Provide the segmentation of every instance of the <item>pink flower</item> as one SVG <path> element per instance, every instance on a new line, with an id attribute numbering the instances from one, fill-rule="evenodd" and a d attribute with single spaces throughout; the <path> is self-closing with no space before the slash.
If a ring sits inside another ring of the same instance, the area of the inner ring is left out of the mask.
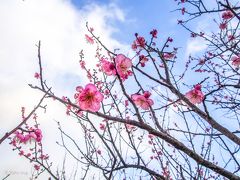
<path id="1" fill-rule="evenodd" d="M 36 136 L 35 140 L 38 142 L 40 142 L 41 141 L 43 136 L 42 135 L 42 131 L 39 129 L 35 129 L 34 132 Z"/>
<path id="2" fill-rule="evenodd" d="M 195 104 L 199 104 L 203 101 L 204 97 L 204 96 L 201 90 L 201 86 L 202 85 L 198 84 L 196 85 L 195 85 L 193 90 L 191 90 L 188 92 L 187 92 L 185 96 L 187 97 L 185 98 L 188 98 L 191 103 Z"/>
<path id="3" fill-rule="evenodd" d="M 30 133 L 26 136 L 29 136 L 29 139 L 36 139 L 37 137 L 35 133 L 33 132 Z"/>
<path id="4" fill-rule="evenodd" d="M 146 62 L 148 61 L 148 58 L 146 56 L 142 55 L 140 55 L 139 58 L 140 63 L 142 67 L 144 67 Z"/>
<path id="5" fill-rule="evenodd" d="M 79 62 L 82 69 L 85 69 L 85 65 L 86 65 L 85 61 L 82 60 Z"/>
<path id="6" fill-rule="evenodd" d="M 231 60 L 232 60 L 232 65 L 238 67 L 240 66 L 240 55 L 236 56 L 233 56 Z"/>
<path id="7" fill-rule="evenodd" d="M 105 130 L 106 128 L 105 124 L 101 123 L 100 124 L 100 128 L 101 130 Z"/>
<path id="8" fill-rule="evenodd" d="M 34 165 L 34 169 L 38 171 L 40 168 L 40 166 L 36 164 Z"/>
<path id="9" fill-rule="evenodd" d="M 34 75 L 35 78 L 38 79 L 40 78 L 40 74 L 36 72 Z"/>
<path id="10" fill-rule="evenodd" d="M 34 140 L 38 142 L 40 142 L 42 139 L 42 133 L 40 129 L 36 129 L 32 132 L 28 132 L 30 133 L 25 135 L 23 134 L 18 131 L 15 132 L 16 135 L 15 138 L 17 140 L 21 143 L 27 143 L 29 141 Z"/>
<path id="11" fill-rule="evenodd" d="M 225 20 L 227 20 L 233 18 L 234 14 L 230 11 L 226 11 L 222 14 L 222 18 Z"/>
<path id="12" fill-rule="evenodd" d="M 154 29 L 149 33 L 151 34 L 153 38 L 157 38 L 157 33 L 159 32 L 155 29 Z"/>
<path id="13" fill-rule="evenodd" d="M 143 48 L 145 47 L 145 41 L 144 37 L 139 36 L 138 38 L 137 36 L 136 43 L 137 45 Z"/>
<path id="14" fill-rule="evenodd" d="M 143 48 L 145 47 L 145 41 L 144 37 L 138 36 L 136 36 L 136 40 L 133 42 L 132 47 L 133 50 L 136 50 L 138 47 Z"/>
<path id="15" fill-rule="evenodd" d="M 24 151 L 22 150 L 20 150 L 19 154 L 20 156 L 24 155 Z"/>
<path id="16" fill-rule="evenodd" d="M 94 84 L 93 84 L 90 83 L 85 86 L 85 89 L 80 89 L 80 91 L 78 95 L 78 101 L 80 109 L 84 110 L 88 110 L 92 112 L 97 112 L 100 108 L 100 104 L 103 100 L 103 96 L 97 89 Z"/>
<path id="17" fill-rule="evenodd" d="M 116 75 L 116 71 L 114 63 L 108 61 L 104 59 L 102 59 L 101 62 L 102 71 L 106 74 L 110 76 L 111 75 Z"/>
<path id="18" fill-rule="evenodd" d="M 149 98 L 151 95 L 151 93 L 147 91 L 145 91 L 143 95 L 135 94 L 131 96 L 133 97 L 131 97 L 134 102 L 136 105 L 141 107 L 142 109 L 147 110 L 151 107 L 149 106 L 152 106 L 154 103 L 152 99 L 149 99 Z"/>
<path id="19" fill-rule="evenodd" d="M 14 133 L 16 134 L 15 138 L 20 142 L 21 142 L 21 143 L 25 141 L 25 136 L 19 132 L 17 131 Z"/>
<path id="20" fill-rule="evenodd" d="M 129 75 L 132 75 L 132 71 L 130 69 L 132 66 L 132 61 L 124 55 L 122 54 L 118 54 L 115 59 L 116 64 L 116 68 L 119 75 L 122 80 L 123 80 L 127 79 Z"/>
<path id="21" fill-rule="evenodd" d="M 163 56 L 164 59 L 168 60 L 172 59 L 175 55 L 174 53 L 164 53 Z"/>
<path id="22" fill-rule="evenodd" d="M 223 30 L 227 28 L 227 23 L 225 22 L 221 23 L 220 23 L 219 27 L 222 31 Z"/>
<path id="23" fill-rule="evenodd" d="M 228 40 L 231 41 L 235 39 L 234 35 L 228 35 Z"/>
<path id="24" fill-rule="evenodd" d="M 89 36 L 86 34 L 85 33 L 85 38 L 88 43 L 93 44 L 94 42 L 93 38 Z"/>

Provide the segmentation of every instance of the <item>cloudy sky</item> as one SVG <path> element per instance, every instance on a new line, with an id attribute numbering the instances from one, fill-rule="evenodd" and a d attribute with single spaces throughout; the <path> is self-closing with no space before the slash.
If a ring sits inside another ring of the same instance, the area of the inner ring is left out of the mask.
<path id="1" fill-rule="evenodd" d="M 164 0 L 141 0 L 135 1 L 121 0 L 25 0 L 1 0 L 0 3 L 0 70 L 0 98 L 2 103 L 0 105 L 0 120 L 1 124 L 0 133 L 0 137 L 10 130 L 21 121 L 21 107 L 26 106 L 28 113 L 42 95 L 28 87 L 28 83 L 37 84 L 37 81 L 33 78 L 34 74 L 38 69 L 36 45 L 40 39 L 42 43 L 42 55 L 45 77 L 59 96 L 66 95 L 71 97 L 77 85 L 87 83 L 79 70 L 78 53 L 83 48 L 86 55 L 86 61 L 90 64 L 94 64 L 94 50 L 90 45 L 86 43 L 84 36 L 86 32 L 85 24 L 88 20 L 89 25 L 94 28 L 96 33 L 100 36 L 102 41 L 111 49 L 118 48 L 125 53 L 129 53 L 130 46 L 134 38 L 134 33 L 136 32 L 147 37 L 149 33 L 155 27 L 159 32 L 158 38 L 164 40 L 169 36 L 173 37 L 176 44 L 182 48 L 183 62 L 187 56 L 186 53 L 198 51 L 204 48 L 195 46 L 199 43 L 189 41 L 189 35 L 181 28 L 177 25 L 178 13 L 172 11 L 176 9 L 174 1 Z M 7 141 L 0 146 L 1 161 L 0 162 L 0 178 L 5 177 L 9 171 L 14 173 L 8 179 L 25 178 L 29 177 L 31 168 L 26 160 L 19 158 L 16 152 L 12 152 L 10 147 Z M 74 123 L 65 121 L 65 113 L 57 103 L 53 107 L 48 109 L 48 116 L 41 115 L 40 121 L 45 137 L 46 144 L 54 144 L 59 134 L 49 131 L 57 127 L 55 121 L 60 121 L 69 128 L 74 127 Z M 50 154 L 57 150 L 48 145 L 47 150 Z"/>

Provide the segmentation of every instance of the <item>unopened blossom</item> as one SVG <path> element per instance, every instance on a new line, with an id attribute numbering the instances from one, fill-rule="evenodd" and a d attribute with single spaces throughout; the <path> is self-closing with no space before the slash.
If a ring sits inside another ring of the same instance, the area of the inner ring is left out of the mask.
<path id="1" fill-rule="evenodd" d="M 122 54 L 118 54 L 115 59 L 117 72 L 122 80 L 123 80 L 127 79 L 129 75 L 132 75 L 132 71 L 130 70 L 132 66 L 132 62 L 131 59 L 127 58 L 126 56 Z"/>
<path id="2" fill-rule="evenodd" d="M 94 39 L 86 34 L 85 33 L 85 38 L 88 43 L 93 44 L 94 43 Z"/>
<path id="3" fill-rule="evenodd" d="M 181 10 L 182 15 L 184 15 L 186 11 L 187 10 L 183 7 Z"/>
<path id="4" fill-rule="evenodd" d="M 225 11 L 224 13 L 223 11 L 222 17 L 225 21 L 226 20 L 233 18 L 234 14 L 230 11 Z"/>
<path id="5" fill-rule="evenodd" d="M 84 110 L 88 110 L 93 112 L 97 112 L 100 108 L 100 104 L 103 100 L 103 96 L 98 90 L 94 84 L 92 84 L 90 83 L 86 85 L 85 88 L 79 88 L 78 90 L 80 91 L 77 97 L 78 101 L 78 102 L 80 109 Z"/>
<path id="6" fill-rule="evenodd" d="M 102 70 L 105 74 L 110 76 L 111 75 L 116 75 L 116 71 L 115 66 L 113 62 L 110 62 L 104 59 L 103 60 L 102 58 L 101 63 Z"/>
<path id="7" fill-rule="evenodd" d="M 142 95 L 137 94 L 133 94 L 131 97 L 135 104 L 145 110 L 148 110 L 150 107 L 151 106 L 154 104 L 153 100 L 149 98 L 151 95 L 151 93 L 147 91 Z"/>
<path id="8" fill-rule="evenodd" d="M 40 78 L 40 74 L 36 72 L 35 72 L 34 76 L 37 80 L 38 79 Z"/>
<path id="9" fill-rule="evenodd" d="M 97 150 L 97 152 L 96 150 L 97 154 L 101 155 L 102 151 L 101 153 L 101 150 Z"/>
<path id="10" fill-rule="evenodd" d="M 173 39 L 170 37 L 169 36 L 167 41 L 169 42 L 173 42 Z"/>
<path id="11" fill-rule="evenodd" d="M 202 85 L 198 84 L 193 87 L 195 88 L 186 93 L 186 98 L 188 98 L 191 103 L 195 104 L 199 104 L 203 101 L 204 97 L 204 95 L 201 90 L 201 86 Z"/>
<path id="12" fill-rule="evenodd" d="M 101 130 L 105 130 L 106 128 L 105 124 L 101 123 L 100 124 L 100 128 Z"/>
<path id="13" fill-rule="evenodd" d="M 233 56 L 231 60 L 232 60 L 232 65 L 236 67 L 239 67 L 240 65 L 240 55 L 238 56 Z"/>

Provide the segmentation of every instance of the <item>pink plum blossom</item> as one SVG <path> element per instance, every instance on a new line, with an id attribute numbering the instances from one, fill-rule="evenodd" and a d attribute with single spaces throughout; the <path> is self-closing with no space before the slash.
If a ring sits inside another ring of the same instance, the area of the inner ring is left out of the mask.
<path id="1" fill-rule="evenodd" d="M 226 11 L 222 14 L 222 18 L 225 20 L 227 20 L 233 18 L 234 14 L 230 11 Z"/>
<path id="2" fill-rule="evenodd" d="M 232 60 L 232 65 L 236 67 L 239 67 L 240 65 L 240 56 L 233 56 L 231 60 Z"/>
<path id="3" fill-rule="evenodd" d="M 133 42 L 132 47 L 133 50 L 137 50 L 138 47 L 143 48 L 145 47 L 145 42 L 146 42 L 144 37 L 138 36 L 136 36 L 136 40 Z M 156 37 L 156 32 L 155 35 Z"/>
<path id="4" fill-rule="evenodd" d="M 86 34 L 85 33 L 85 38 L 88 43 L 90 44 L 94 44 L 94 39 Z"/>
<path id="5" fill-rule="evenodd" d="M 35 129 L 34 132 L 36 136 L 35 140 L 38 142 L 40 142 L 41 141 L 43 136 L 42 135 L 42 131 L 39 129 Z"/>
<path id="6" fill-rule="evenodd" d="M 136 42 L 137 46 L 139 46 L 143 48 L 145 47 L 145 41 L 144 37 L 139 36 L 138 38 L 137 36 Z"/>
<path id="7" fill-rule="evenodd" d="M 89 84 L 86 85 L 85 88 L 79 88 L 78 90 L 80 91 L 77 97 L 80 109 L 84 110 L 88 110 L 92 112 L 97 112 L 100 108 L 100 104 L 103 100 L 103 95 L 99 92 L 94 84 L 89 83 Z"/>
<path id="8" fill-rule="evenodd" d="M 105 130 L 106 128 L 105 124 L 101 123 L 100 124 L 100 128 L 101 130 Z"/>
<path id="9" fill-rule="evenodd" d="M 142 109 L 147 110 L 154 104 L 153 100 L 149 98 L 151 95 L 151 93 L 147 91 L 145 91 L 143 95 L 135 94 L 134 93 L 131 97 L 134 102 L 136 105 L 141 107 Z"/>
<path id="10" fill-rule="evenodd" d="M 204 95 L 201 90 L 201 86 L 202 85 L 198 84 L 193 87 L 195 88 L 186 93 L 186 98 L 188 98 L 191 103 L 195 104 L 199 104 L 203 101 L 204 97 Z"/>
<path id="11" fill-rule="evenodd" d="M 142 55 L 139 56 L 139 61 L 142 67 L 144 67 L 146 62 L 148 61 L 148 58 L 146 56 Z"/>
<path id="12" fill-rule="evenodd" d="M 157 33 L 159 32 L 155 29 L 154 29 L 149 33 L 151 34 L 153 38 L 157 38 Z"/>
<path id="13" fill-rule="evenodd" d="M 111 75 L 116 75 L 116 71 L 114 63 L 108 61 L 104 59 L 103 60 L 102 58 L 101 63 L 102 70 L 105 74 L 110 76 Z"/>
<path id="14" fill-rule="evenodd" d="M 37 80 L 38 79 L 40 78 L 40 74 L 36 72 L 35 72 L 34 76 Z"/>
<path id="15" fill-rule="evenodd" d="M 223 30 L 227 28 L 227 23 L 225 22 L 221 23 L 220 23 L 219 27 L 222 31 Z"/>
<path id="16" fill-rule="evenodd" d="M 40 168 L 40 166 L 36 164 L 34 165 L 34 169 L 38 171 Z"/>
<path id="17" fill-rule="evenodd" d="M 122 80 L 123 80 L 127 79 L 129 75 L 132 75 L 132 71 L 130 69 L 132 66 L 132 61 L 124 55 L 122 54 L 118 54 L 115 59 L 116 64 L 116 68 L 119 75 Z"/>

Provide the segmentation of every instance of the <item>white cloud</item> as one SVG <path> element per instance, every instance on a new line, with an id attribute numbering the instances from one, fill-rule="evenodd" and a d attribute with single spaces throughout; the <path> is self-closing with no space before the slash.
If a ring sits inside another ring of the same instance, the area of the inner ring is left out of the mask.
<path id="1" fill-rule="evenodd" d="M 192 55 L 196 55 L 196 53 L 200 52 L 206 49 L 207 47 L 207 46 L 204 41 L 205 40 L 203 40 L 199 38 L 195 38 L 197 39 L 192 39 L 187 42 L 187 46 L 186 53 L 187 56 Z"/>
<path id="2" fill-rule="evenodd" d="M 88 21 L 90 26 L 94 27 L 96 33 L 109 48 L 113 49 L 117 47 L 126 50 L 127 46 L 121 44 L 112 38 L 112 34 L 119 30 L 110 24 L 115 21 L 125 21 L 125 16 L 123 11 L 114 4 L 101 6 L 94 4 L 87 5 L 78 10 L 68 0 L 28 0 L 24 1 L 18 0 L 8 0 L 6 1 L 0 1 L 0 20 L 1 24 L 0 33 L 0 78 L 0 98 L 2 103 L 0 105 L 0 120 L 1 124 L 0 137 L 7 131 L 11 130 L 21 119 L 21 106 L 26 106 L 29 111 L 37 103 L 37 99 L 41 96 L 39 92 L 34 91 L 27 86 L 27 83 L 38 83 L 33 77 L 34 72 L 38 71 L 37 53 L 37 49 L 35 45 L 40 39 L 42 43 L 42 57 L 44 69 L 44 75 L 48 80 L 49 84 L 53 86 L 59 95 L 72 95 L 75 87 L 86 80 L 83 76 L 78 63 L 79 58 L 78 54 L 81 49 L 84 49 L 86 62 L 92 66 L 97 62 L 94 60 L 95 48 L 85 42 L 84 34 L 86 33 L 85 22 Z M 16 157 L 16 153 L 11 151 L 11 147 L 5 143 L 0 146 L 0 154 L 5 155 L 1 157 L 0 170 L 0 177 L 3 177 L 8 170 L 12 170 L 20 172 L 24 169 L 28 169 L 28 162 Z M 45 139 L 46 143 L 53 143 L 57 136 L 56 132 L 48 131 L 56 126 L 54 120 L 65 120 L 64 111 L 58 113 L 63 109 L 55 104 L 52 110 L 50 107 L 51 120 L 44 116 L 40 120 L 45 132 L 45 137 L 53 137 L 49 139 Z M 9 179 L 20 178 L 19 173 L 10 177 Z M 73 122 L 68 122 L 71 127 L 75 126 Z M 50 154 L 55 151 L 49 147 Z M 22 164 L 21 168 L 15 164 Z"/>

